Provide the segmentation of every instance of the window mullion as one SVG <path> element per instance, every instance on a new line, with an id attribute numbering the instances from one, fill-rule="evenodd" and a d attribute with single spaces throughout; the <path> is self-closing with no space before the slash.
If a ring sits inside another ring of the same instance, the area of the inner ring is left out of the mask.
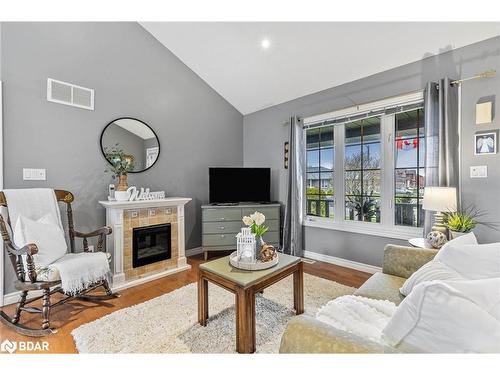
<path id="1" fill-rule="evenodd" d="M 395 115 L 386 115 L 381 117 L 381 179 L 381 224 L 385 226 L 390 226 L 394 225 L 394 137 Z"/>
<path id="2" fill-rule="evenodd" d="M 344 180 L 345 173 L 344 168 L 344 143 L 345 132 L 344 125 L 342 124 L 334 126 L 334 150 L 335 154 L 334 159 L 334 218 L 335 222 L 343 222 L 345 213 Z"/>

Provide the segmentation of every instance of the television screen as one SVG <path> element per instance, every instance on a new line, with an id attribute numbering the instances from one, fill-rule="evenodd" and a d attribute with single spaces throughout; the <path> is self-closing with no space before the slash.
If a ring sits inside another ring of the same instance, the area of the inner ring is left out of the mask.
<path id="1" fill-rule="evenodd" d="M 238 168 L 225 167 L 221 168 L 209 168 L 209 197 L 210 203 L 228 203 L 251 202 L 262 203 L 270 201 L 270 168 Z"/>

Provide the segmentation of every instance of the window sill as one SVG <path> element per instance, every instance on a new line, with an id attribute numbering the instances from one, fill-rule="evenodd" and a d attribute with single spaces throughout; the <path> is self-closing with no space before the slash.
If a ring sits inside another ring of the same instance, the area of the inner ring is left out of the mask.
<path id="1" fill-rule="evenodd" d="M 421 228 L 390 226 L 384 226 L 380 224 L 374 223 L 339 222 L 335 222 L 331 219 L 307 216 L 302 224 L 306 227 L 310 227 L 342 231 L 375 236 L 403 240 L 409 240 L 410 238 L 421 237 L 423 236 L 423 229 Z"/>

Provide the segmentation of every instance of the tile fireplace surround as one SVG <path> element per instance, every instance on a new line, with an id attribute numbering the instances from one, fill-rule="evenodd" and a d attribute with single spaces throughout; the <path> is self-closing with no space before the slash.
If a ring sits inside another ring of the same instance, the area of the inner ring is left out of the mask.
<path id="1" fill-rule="evenodd" d="M 106 224 L 112 228 L 113 232 L 107 239 L 107 251 L 112 254 L 113 290 L 119 290 L 159 278 L 174 273 L 189 269 L 191 267 L 186 263 L 185 250 L 184 217 L 184 207 L 192 198 L 175 197 L 158 200 L 134 201 L 99 201 L 100 204 L 106 208 Z M 150 264 L 134 268 L 132 259 L 133 245 L 133 228 L 143 228 L 161 224 L 171 224 L 171 258 Z"/>

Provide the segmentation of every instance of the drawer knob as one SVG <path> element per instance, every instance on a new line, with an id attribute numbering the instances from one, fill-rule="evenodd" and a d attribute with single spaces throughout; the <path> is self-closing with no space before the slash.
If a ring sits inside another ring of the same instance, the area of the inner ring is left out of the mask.
<path id="1" fill-rule="evenodd" d="M 223 216 L 221 219 L 222 221 L 226 219 L 224 218 Z"/>
<path id="2" fill-rule="evenodd" d="M 225 234 L 224 236 L 222 233 L 221 238 L 225 238 Z"/>
<path id="3" fill-rule="evenodd" d="M 223 230 L 226 228 L 223 226 L 221 226 L 220 229 Z"/>

